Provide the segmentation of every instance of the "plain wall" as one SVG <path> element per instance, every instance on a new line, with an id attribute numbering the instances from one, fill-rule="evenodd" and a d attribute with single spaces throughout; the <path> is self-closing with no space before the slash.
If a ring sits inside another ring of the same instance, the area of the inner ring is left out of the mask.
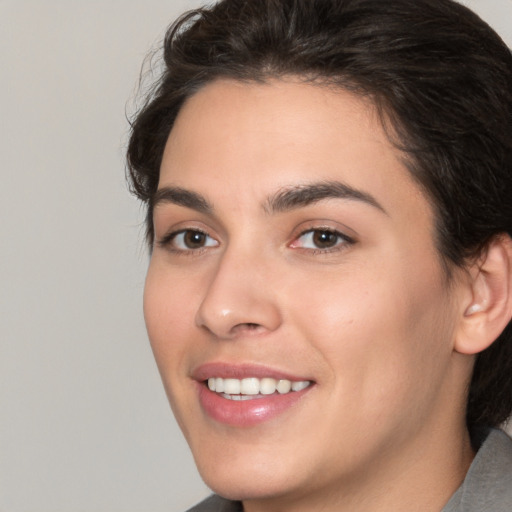
<path id="1" fill-rule="evenodd" d="M 123 153 L 128 126 L 125 117 L 125 105 L 130 105 L 143 57 L 178 13 L 199 4 L 200 0 L 99 1 L 77 2 L 61 0 L 0 0 L 0 213 L 0 512 L 93 512 L 182 511 L 207 494 L 169 409 L 146 337 L 141 310 L 144 275 L 147 264 L 142 227 L 143 212 L 125 187 Z M 469 3 L 512 44 L 512 0 L 474 0 Z"/>

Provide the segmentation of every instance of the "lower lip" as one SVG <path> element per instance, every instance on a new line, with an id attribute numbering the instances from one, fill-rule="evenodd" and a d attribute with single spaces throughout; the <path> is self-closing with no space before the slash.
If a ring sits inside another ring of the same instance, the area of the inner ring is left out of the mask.
<path id="1" fill-rule="evenodd" d="M 311 385 L 303 390 L 284 394 L 274 394 L 247 400 L 232 400 L 224 398 L 220 395 L 209 390 L 207 386 L 203 383 L 198 383 L 199 393 L 199 400 L 202 408 L 206 413 L 210 417 L 218 422 L 231 426 L 238 427 L 248 427 L 265 422 L 283 413 L 293 407 L 313 386 Z"/>

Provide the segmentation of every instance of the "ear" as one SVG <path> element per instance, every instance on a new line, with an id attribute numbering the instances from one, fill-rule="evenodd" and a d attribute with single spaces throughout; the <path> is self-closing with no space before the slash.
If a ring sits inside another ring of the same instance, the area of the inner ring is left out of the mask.
<path id="1" fill-rule="evenodd" d="M 465 300 L 462 306 L 462 318 L 456 334 L 454 349 L 458 352 L 464 354 L 476 354 L 486 349 L 497 339 L 510 321 L 512 316 L 512 241 L 509 235 L 503 234 L 492 239 L 482 255 L 468 270 L 468 289 L 469 293 L 465 294 Z"/>

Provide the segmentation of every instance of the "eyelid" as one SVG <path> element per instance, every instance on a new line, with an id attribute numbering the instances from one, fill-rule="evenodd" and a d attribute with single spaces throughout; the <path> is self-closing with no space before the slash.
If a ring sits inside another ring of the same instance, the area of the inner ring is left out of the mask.
<path id="1" fill-rule="evenodd" d="M 310 253 L 326 254 L 332 252 L 336 252 L 344 249 L 348 246 L 354 245 L 357 241 L 355 237 L 346 234 L 346 230 L 330 225 L 324 224 L 308 223 L 307 228 L 303 225 L 296 235 L 294 235 L 292 241 L 288 246 L 293 249 L 299 250 Z M 319 247 L 303 247 L 296 242 L 309 233 L 313 234 L 315 232 L 327 232 L 337 236 L 340 240 L 334 246 L 325 248 Z"/>
<path id="2" fill-rule="evenodd" d="M 199 212 L 192 212 L 187 208 L 174 204 L 168 204 L 159 204 L 157 209 L 153 210 L 153 218 L 152 218 L 154 233 L 155 246 L 162 241 L 181 231 L 189 230 L 202 232 L 220 241 L 219 236 L 222 236 L 222 226 L 214 216 L 206 215 Z"/>
<path id="3" fill-rule="evenodd" d="M 196 254 L 212 247 L 217 247 L 220 243 L 217 238 L 210 233 L 207 229 L 195 226 L 184 226 L 182 227 L 174 227 L 161 237 L 157 238 L 155 241 L 156 245 L 177 254 Z M 210 239 L 215 241 L 215 244 L 210 244 L 195 248 L 185 248 L 173 247 L 172 242 L 180 235 L 188 233 L 186 232 L 200 233 Z"/>

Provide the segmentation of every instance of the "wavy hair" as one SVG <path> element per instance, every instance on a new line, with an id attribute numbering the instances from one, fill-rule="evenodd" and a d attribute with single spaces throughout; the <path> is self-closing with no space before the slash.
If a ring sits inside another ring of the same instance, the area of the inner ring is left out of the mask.
<path id="1" fill-rule="evenodd" d="M 130 188 L 147 206 L 147 241 L 152 245 L 154 236 L 152 219 L 154 195 L 157 189 L 163 150 L 174 122 L 185 100 L 206 84 L 218 78 L 264 82 L 268 79 L 290 75 L 344 89 L 369 97 L 377 107 L 391 140 L 402 150 L 408 169 L 426 193 L 434 208 L 436 227 L 436 243 L 448 273 L 453 265 L 463 267 L 470 258 L 478 256 L 492 238 L 503 233 L 512 234 L 512 59 L 511 52 L 496 33 L 472 11 L 452 0 L 224 0 L 212 6 L 191 11 L 183 16 L 168 29 L 163 45 L 163 71 L 143 106 L 133 119 L 127 155 Z M 512 409 L 512 327 L 510 323 L 499 338 L 477 358 L 468 395 L 467 424 L 498 425 L 510 416 Z"/>

